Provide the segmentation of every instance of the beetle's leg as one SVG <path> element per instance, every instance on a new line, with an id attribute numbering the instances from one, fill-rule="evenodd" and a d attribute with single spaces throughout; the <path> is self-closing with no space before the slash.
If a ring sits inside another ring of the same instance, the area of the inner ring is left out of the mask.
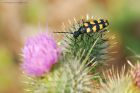
<path id="1" fill-rule="evenodd" d="M 103 37 L 103 33 L 107 31 L 107 29 L 102 30 L 100 31 L 101 35 L 101 39 Z"/>

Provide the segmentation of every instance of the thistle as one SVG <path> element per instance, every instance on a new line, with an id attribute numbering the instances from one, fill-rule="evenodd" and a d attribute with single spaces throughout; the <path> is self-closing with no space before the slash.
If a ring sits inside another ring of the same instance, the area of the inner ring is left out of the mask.
<path id="1" fill-rule="evenodd" d="M 92 93 L 94 91 L 96 84 L 93 83 L 93 78 L 97 78 L 96 74 L 90 74 L 91 70 L 93 69 L 95 64 L 94 65 L 93 63 L 91 67 L 87 67 L 86 64 L 81 64 L 80 60 L 78 59 L 71 60 L 69 59 L 65 61 L 64 62 L 66 63 L 62 63 L 60 67 L 60 70 L 55 72 L 56 73 L 58 73 L 51 76 L 49 74 L 47 81 L 48 84 L 49 82 L 48 89 L 48 93 Z"/>
<path id="2" fill-rule="evenodd" d="M 81 61 L 85 53 L 83 51 L 82 56 L 78 56 L 75 57 L 66 55 L 62 55 L 58 63 L 59 50 L 56 45 L 55 41 L 51 37 L 46 34 L 41 34 L 37 36 L 28 40 L 23 49 L 23 58 L 24 60 L 22 64 L 23 72 L 25 72 L 23 76 L 24 89 L 25 89 L 27 93 L 92 93 L 96 87 L 96 84 L 93 83 L 93 79 L 96 78 L 98 78 L 98 75 L 91 73 L 91 70 L 94 69 L 95 65 L 95 58 L 90 61 L 88 60 L 90 56 L 90 54 L 94 48 L 94 47 L 99 39 L 99 38 L 96 39 L 92 46 L 89 50 L 85 58 Z M 79 55 L 81 55 L 80 52 L 76 54 Z M 38 62 L 42 62 L 40 63 L 38 65 Z M 94 59 L 94 63 L 92 62 Z M 89 65 L 90 63 L 90 67 Z"/>
<path id="3" fill-rule="evenodd" d="M 47 74 L 42 78 L 34 77 L 24 76 L 24 82 L 26 85 L 26 87 L 25 88 L 28 93 L 94 93 L 97 85 L 96 83 L 93 83 L 93 79 L 95 78 L 99 78 L 99 76 L 95 74 L 91 73 L 91 70 L 95 67 L 95 63 L 92 63 L 92 61 L 88 62 L 88 63 L 92 65 L 88 66 L 87 62 L 87 58 L 81 63 L 81 59 L 78 57 L 75 58 L 71 57 L 69 58 L 71 59 L 65 59 L 65 58 L 60 60 L 59 64 L 56 64 L 51 72 Z"/>
<path id="4" fill-rule="evenodd" d="M 133 66 L 131 65 L 133 68 L 131 72 L 134 85 L 140 89 L 140 64 L 138 62 L 136 66 Z"/>
<path id="5" fill-rule="evenodd" d="M 42 33 L 34 37 L 29 38 L 25 44 L 24 48 L 22 50 L 23 59 L 23 63 L 21 64 L 23 72 L 24 72 L 30 76 L 38 76 L 38 77 L 42 76 L 47 73 L 49 72 L 53 65 L 57 62 L 59 54 L 59 49 L 58 49 L 56 44 L 53 38 L 46 33 Z"/>
<path id="6" fill-rule="evenodd" d="M 83 59 L 85 58 L 87 54 L 89 49 L 91 48 L 93 44 L 96 40 L 98 37 L 99 39 L 95 46 L 94 47 L 94 51 L 93 49 L 90 55 L 89 60 L 93 59 L 94 57 L 97 62 L 101 61 L 100 62 L 108 58 L 108 52 L 107 50 L 109 46 L 108 42 L 108 38 L 105 35 L 106 32 L 96 32 L 98 31 L 94 32 L 81 34 L 78 35 L 78 32 L 77 32 L 83 23 L 80 23 L 81 20 L 87 21 L 87 22 L 91 20 L 93 21 L 93 20 L 91 17 L 90 20 L 88 15 L 87 18 L 83 19 L 80 19 L 80 21 L 78 21 L 75 19 L 74 18 L 74 22 L 69 21 L 69 24 L 72 25 L 69 29 L 66 29 L 64 26 L 64 32 L 68 32 L 64 35 L 64 39 L 61 43 L 63 48 L 64 47 L 65 47 L 64 50 L 65 54 L 76 56 L 77 56 L 77 52 L 79 51 L 83 51 L 84 49 L 85 53 L 83 57 Z M 75 37 L 77 34 L 78 36 L 75 39 Z M 72 34 L 66 34 L 68 33 L 74 33 Z M 98 26 L 98 23 L 97 24 Z"/>
<path id="7" fill-rule="evenodd" d="M 98 40 L 94 46 L 93 49 L 90 54 L 88 58 L 89 62 L 90 61 L 92 60 L 93 64 L 96 60 L 98 63 L 94 68 L 92 71 L 94 73 L 109 60 L 108 50 L 109 48 L 108 37 L 106 35 L 107 31 L 103 32 L 98 31 L 89 33 L 85 33 L 81 34 L 77 37 L 75 39 L 75 35 L 76 31 L 79 31 L 79 28 L 84 24 L 79 22 L 82 20 L 89 22 L 91 19 L 93 22 L 93 18 L 89 18 L 89 16 L 86 17 L 88 18 L 77 20 L 74 18 L 74 22 L 73 22 L 69 20 L 69 25 L 70 25 L 69 29 L 65 28 L 65 25 L 64 27 L 64 31 L 62 32 L 68 32 L 64 34 L 64 38 L 63 39 L 60 43 L 60 47 L 61 47 L 63 51 L 63 55 L 64 54 L 69 57 L 70 56 L 76 57 L 77 56 L 82 57 L 81 60 L 81 62 L 85 59 L 87 55 L 89 50 L 92 46 L 93 44 L 97 39 L 98 37 Z M 77 54 L 77 52 L 79 52 L 80 50 L 81 54 Z M 81 55 L 83 51 L 84 51 L 83 57 L 82 55 Z M 92 59 L 94 58 L 95 60 L 93 61 Z M 97 20 L 100 21 L 102 20 Z M 74 34 L 69 34 L 72 33 Z M 95 21 L 97 21 L 96 19 Z M 99 74 L 101 74 L 100 72 Z M 98 23 L 97 24 L 98 26 Z"/>
<path id="8" fill-rule="evenodd" d="M 101 88 L 96 92 L 99 93 L 140 93 L 140 89 L 139 89 L 134 85 L 133 80 L 130 74 L 130 71 L 129 71 L 125 73 L 126 69 L 125 71 L 125 66 L 121 71 L 121 72 L 116 71 L 116 73 L 114 69 L 113 69 L 107 72 L 107 73 L 108 74 L 103 76 L 106 77 L 106 82 L 101 81 Z"/>
<path id="9" fill-rule="evenodd" d="M 41 34 L 35 37 L 29 39 L 26 43 L 24 48 L 23 49 L 23 59 L 22 68 L 24 73 L 24 77 L 23 81 L 25 85 L 25 90 L 30 93 L 94 93 L 96 89 L 99 84 L 94 82 L 96 80 L 100 77 L 98 73 L 94 71 L 99 64 L 101 62 L 108 58 L 107 57 L 108 40 L 105 35 L 104 35 L 106 31 L 102 33 L 97 31 L 104 29 L 108 24 L 108 21 L 107 21 L 100 19 L 94 26 L 97 28 L 96 26 L 100 24 L 102 25 L 99 30 L 93 28 L 96 32 L 92 33 L 88 33 L 82 34 L 78 32 L 75 32 L 80 28 L 81 24 L 75 20 L 75 24 L 68 30 L 72 32 L 73 32 L 73 36 L 70 34 L 66 34 L 61 44 L 60 42 L 60 46 L 59 50 L 53 38 L 46 34 Z M 59 57 L 60 52 L 59 53 L 61 47 L 61 55 Z M 76 33 L 80 34 L 78 35 L 78 37 Z M 89 21 L 88 18 L 87 21 Z M 98 20 L 93 20 L 96 21 Z"/>

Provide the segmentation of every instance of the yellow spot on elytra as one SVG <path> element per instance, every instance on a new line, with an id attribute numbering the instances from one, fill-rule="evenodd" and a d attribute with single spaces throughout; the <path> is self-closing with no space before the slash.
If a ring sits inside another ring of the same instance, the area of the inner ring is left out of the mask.
<path id="1" fill-rule="evenodd" d="M 90 24 L 96 24 L 92 21 L 90 21 Z"/>
<path id="2" fill-rule="evenodd" d="M 87 27 L 88 25 L 88 23 L 84 23 L 84 26 Z"/>
<path id="3" fill-rule="evenodd" d="M 96 26 L 92 26 L 94 27 L 92 28 L 95 33 L 97 29 L 96 30 Z"/>
<path id="4" fill-rule="evenodd" d="M 91 32 L 90 28 L 88 28 L 86 29 L 87 33 Z"/>
<path id="5" fill-rule="evenodd" d="M 98 23 L 101 23 L 101 20 L 98 20 Z"/>
<path id="6" fill-rule="evenodd" d="M 101 24 L 99 26 L 101 31 L 102 28 L 103 30 L 103 25 Z"/>
<path id="7" fill-rule="evenodd" d="M 106 26 L 109 24 L 105 23 L 105 27 Z"/>

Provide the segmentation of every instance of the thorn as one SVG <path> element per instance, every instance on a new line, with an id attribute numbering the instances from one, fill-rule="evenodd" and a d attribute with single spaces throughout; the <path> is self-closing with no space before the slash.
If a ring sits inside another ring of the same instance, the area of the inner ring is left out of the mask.
<path id="1" fill-rule="evenodd" d="M 86 17 L 82 15 L 81 18 L 81 20 L 84 20 L 85 18 Z"/>
<path id="2" fill-rule="evenodd" d="M 89 14 L 87 14 L 86 17 L 87 20 L 89 20 Z"/>
<path id="3" fill-rule="evenodd" d="M 132 68 L 136 68 L 135 67 L 128 59 L 127 62 Z"/>
<path id="4" fill-rule="evenodd" d="M 73 19 L 76 24 L 77 22 L 77 21 L 75 17 Z"/>
<path id="5" fill-rule="evenodd" d="M 93 15 L 92 17 L 91 15 L 91 19 L 94 19 Z"/>

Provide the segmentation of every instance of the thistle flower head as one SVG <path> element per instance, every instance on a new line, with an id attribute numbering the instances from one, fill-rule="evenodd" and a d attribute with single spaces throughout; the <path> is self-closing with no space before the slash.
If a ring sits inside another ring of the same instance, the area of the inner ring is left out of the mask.
<path id="1" fill-rule="evenodd" d="M 31 76 L 41 76 L 46 73 L 49 72 L 53 64 L 55 64 L 57 62 L 59 53 L 59 49 L 58 49 L 56 44 L 54 40 L 51 36 L 46 33 L 42 33 L 34 37 L 29 38 L 26 42 L 24 47 L 22 51 L 23 53 L 23 61 L 22 65 L 23 71 L 27 74 Z"/>
<path id="2" fill-rule="evenodd" d="M 99 93 L 140 93 L 140 90 L 136 87 L 134 85 L 132 81 L 132 79 L 130 73 L 125 73 L 126 69 L 125 71 L 125 68 L 120 71 L 122 72 L 118 72 L 118 70 L 116 73 L 114 69 L 110 70 L 107 74 L 108 76 L 106 78 L 106 83 L 102 81 L 101 84 L 102 87 L 96 92 Z"/>
<path id="3" fill-rule="evenodd" d="M 50 73 L 49 73 L 46 75 L 44 75 L 44 78 L 37 78 L 25 76 L 24 83 L 26 87 L 25 89 L 27 92 L 28 93 L 93 93 L 94 89 L 96 89 L 97 83 L 93 83 L 93 80 L 99 78 L 99 76 L 97 74 L 91 73 L 92 69 L 94 69 L 96 62 L 95 63 L 92 61 L 87 62 L 89 55 L 89 53 L 86 58 L 81 63 L 81 59 L 82 57 L 77 56 L 73 57 L 69 56 L 68 58 L 63 55 L 63 58 L 59 60 L 59 64 L 55 65 L 55 68 L 57 65 L 57 69 L 55 69 Z M 90 54 L 92 49 L 92 47 L 89 52 Z M 78 52 L 78 56 L 80 53 L 82 52 Z M 84 53 L 83 51 L 82 56 Z M 91 64 L 90 66 L 88 65 Z"/>
<path id="4" fill-rule="evenodd" d="M 132 76 L 134 80 L 134 84 L 140 89 L 140 64 L 138 64 L 135 68 L 133 72 L 132 70 Z"/>
<path id="5" fill-rule="evenodd" d="M 73 56 L 77 56 L 77 51 L 84 50 L 85 50 L 85 55 L 84 53 L 83 59 L 85 58 L 87 54 L 89 49 L 92 47 L 93 43 L 94 42 L 95 42 L 98 37 L 99 39 L 95 46 L 94 47 L 94 51 L 93 49 L 90 55 L 89 60 L 91 60 L 95 57 L 98 62 L 100 61 L 100 63 L 108 58 L 109 54 L 108 56 L 109 42 L 108 43 L 109 38 L 105 35 L 106 34 L 100 33 L 98 31 L 87 33 L 86 28 L 84 25 L 84 22 L 91 22 L 96 19 L 93 19 L 93 16 L 90 17 L 88 14 L 85 19 L 84 15 L 82 18 L 78 19 L 79 18 L 72 20 L 68 20 L 68 24 L 71 26 L 67 29 L 67 27 L 66 29 L 64 24 L 64 30 L 63 32 L 69 32 L 74 34 L 65 34 L 64 36 L 64 40 L 62 42 L 62 47 L 64 47 L 64 52 L 69 55 L 70 54 L 75 55 Z M 105 33 L 108 31 L 103 32 Z M 85 29 L 85 33 L 84 31 Z M 88 27 L 88 24 L 87 25 Z M 90 26 L 89 27 L 90 29 Z M 75 37 L 77 38 L 74 38 Z"/>
<path id="6" fill-rule="evenodd" d="M 81 64 L 80 59 L 77 59 L 74 58 L 70 59 L 64 59 L 63 58 L 64 62 L 59 61 L 59 66 L 56 71 L 55 68 L 52 72 L 46 75 L 45 75 L 43 79 L 39 78 L 30 77 L 26 76 L 24 78 L 24 83 L 26 88 L 25 89 L 27 93 L 92 93 L 96 87 L 97 84 L 95 84 L 91 81 L 93 81 L 93 78 L 97 78 L 97 75 L 95 74 L 91 74 L 91 69 L 93 69 L 95 65 L 96 64 L 92 63 L 92 66 L 86 66 L 86 64 Z M 58 66 L 57 64 L 56 66 Z"/>

